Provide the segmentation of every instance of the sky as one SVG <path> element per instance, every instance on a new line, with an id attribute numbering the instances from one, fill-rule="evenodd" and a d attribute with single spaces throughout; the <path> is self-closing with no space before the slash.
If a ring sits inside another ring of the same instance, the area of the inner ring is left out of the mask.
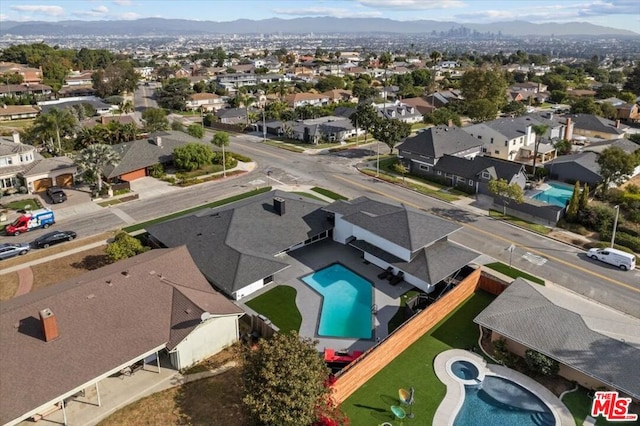
<path id="1" fill-rule="evenodd" d="M 150 17 L 219 21 L 230 21 L 243 18 L 256 20 L 276 17 L 284 19 L 318 16 L 349 17 L 379 17 L 401 20 L 427 19 L 441 21 L 453 21 L 459 23 L 487 23 L 512 20 L 524 20 L 532 22 L 561 22 L 577 21 L 640 32 L 640 0 L 496 0 L 492 1 L 476 0 L 167 0 L 1 0 L 0 5 L 0 30 L 3 20 L 31 21 L 93 20 L 136 19 Z"/>

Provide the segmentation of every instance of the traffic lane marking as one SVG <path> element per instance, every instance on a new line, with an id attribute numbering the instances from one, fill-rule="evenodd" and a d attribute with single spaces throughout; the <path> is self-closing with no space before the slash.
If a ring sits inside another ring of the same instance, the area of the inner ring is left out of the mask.
<path id="1" fill-rule="evenodd" d="M 576 265 L 570 262 L 547 254 L 539 250 L 524 246 L 521 245 L 516 242 L 466 223 L 458 222 L 460 225 L 490 236 L 510 244 L 514 244 L 517 246 L 525 247 L 531 252 L 555 261 L 569 267 L 586 273 L 619 286 L 627 288 L 635 292 L 640 293 L 640 288 L 635 287 L 620 281 L 611 278 Z M 343 177 L 338 175 L 332 175 L 336 178 L 378 194 L 418 209 L 423 210 L 423 208 L 414 203 L 402 199 L 386 193 L 366 186 L 362 184 Z"/>
<path id="2" fill-rule="evenodd" d="M 269 156 L 283 160 L 287 160 L 287 158 L 282 156 L 277 155 L 270 152 L 266 151 L 253 147 L 244 144 L 240 144 L 239 141 L 233 141 L 233 142 L 238 144 L 247 149 L 256 151 Z"/>

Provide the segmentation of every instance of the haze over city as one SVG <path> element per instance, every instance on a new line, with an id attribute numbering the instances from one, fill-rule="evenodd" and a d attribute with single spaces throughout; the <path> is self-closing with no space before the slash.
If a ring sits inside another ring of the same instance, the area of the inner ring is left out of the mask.
<path id="1" fill-rule="evenodd" d="M 173 2 L 169 1 L 123 0 L 83 2 L 72 0 L 46 1 L 38 0 L 5 0 L 0 5 L 0 21 L 28 21 L 107 20 L 136 19 L 153 17 L 219 21 L 230 21 L 238 19 L 253 19 L 315 17 L 325 16 L 343 18 L 387 18 L 397 20 L 411 20 L 424 19 L 462 23 L 488 23 L 518 20 L 540 23 L 584 22 L 637 32 L 640 25 L 640 3 L 634 0 L 559 1 L 555 0 L 523 1 L 399 0 L 291 1 L 287 0 L 267 1 L 244 0 L 238 1 L 189 1 Z"/>

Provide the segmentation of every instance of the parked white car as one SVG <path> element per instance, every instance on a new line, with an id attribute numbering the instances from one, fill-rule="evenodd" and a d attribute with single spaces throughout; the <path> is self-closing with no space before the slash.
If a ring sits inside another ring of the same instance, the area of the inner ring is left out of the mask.
<path id="1" fill-rule="evenodd" d="M 587 256 L 595 260 L 599 260 L 617 267 L 623 270 L 631 270 L 635 268 L 636 263 L 636 259 L 635 255 L 613 248 L 607 248 L 603 249 L 593 248 L 587 252 Z"/>

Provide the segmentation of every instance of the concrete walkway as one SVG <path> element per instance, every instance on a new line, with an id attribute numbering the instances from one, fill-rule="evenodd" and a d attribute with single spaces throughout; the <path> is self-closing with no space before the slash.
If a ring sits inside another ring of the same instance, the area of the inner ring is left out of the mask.
<path id="1" fill-rule="evenodd" d="M 33 284 L 33 273 L 32 269 L 28 266 L 23 268 L 23 264 L 19 266 L 23 269 L 20 269 L 17 271 L 19 279 L 19 284 L 14 296 L 15 297 L 23 295 L 31 291 Z"/>

